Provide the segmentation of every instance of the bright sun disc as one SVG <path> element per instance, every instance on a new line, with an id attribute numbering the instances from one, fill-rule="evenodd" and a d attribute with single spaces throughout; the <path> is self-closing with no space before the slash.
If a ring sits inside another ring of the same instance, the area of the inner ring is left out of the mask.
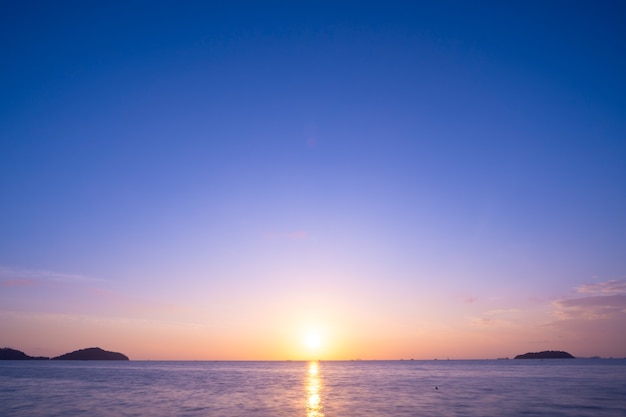
<path id="1" fill-rule="evenodd" d="M 321 340 L 319 335 L 316 333 L 309 333 L 306 339 L 306 345 L 311 349 L 315 349 L 319 348 L 321 344 Z"/>

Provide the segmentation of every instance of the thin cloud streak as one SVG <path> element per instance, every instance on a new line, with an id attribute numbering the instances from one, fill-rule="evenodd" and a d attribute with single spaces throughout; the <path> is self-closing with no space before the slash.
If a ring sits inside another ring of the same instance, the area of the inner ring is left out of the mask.
<path id="1" fill-rule="evenodd" d="M 80 275 L 41 270 L 32 270 L 4 267 L 0 267 L 0 287 L 15 291 L 21 288 L 20 295 L 7 293 L 3 295 L 22 301 L 21 305 L 44 310 L 56 301 L 61 305 L 65 304 L 64 310 L 73 312 L 93 315 L 115 311 L 115 315 L 146 316 L 157 314 L 173 315 L 188 312 L 189 308 L 182 304 L 169 301 L 161 301 L 147 298 L 143 296 L 133 296 L 105 288 L 106 280 L 98 279 Z M 45 292 L 45 298 L 38 302 L 34 301 L 41 296 L 42 288 Z M 68 304 L 73 297 L 76 301 Z"/>
<path id="2" fill-rule="evenodd" d="M 594 320 L 612 318 L 616 316 L 626 314 L 626 280 L 611 280 L 609 281 L 584 285 L 576 288 L 576 293 L 582 295 L 569 298 L 558 300 L 553 303 L 556 308 L 556 316 L 562 319 L 577 319 Z"/>
<path id="3" fill-rule="evenodd" d="M 612 280 L 604 282 L 589 284 L 582 285 L 576 289 L 578 293 L 585 294 L 626 294 L 626 280 Z"/>
<path id="4" fill-rule="evenodd" d="M 292 240 L 296 241 L 301 240 L 305 240 L 310 238 L 308 232 L 303 230 L 296 230 L 294 231 L 290 231 L 277 233 L 273 232 L 266 234 L 267 238 L 271 240 L 281 240 L 279 239 L 288 240 Z"/>
<path id="5" fill-rule="evenodd" d="M 32 286 L 38 283 L 37 282 L 37 281 L 32 279 L 16 278 L 14 279 L 8 279 L 0 280 L 0 286 L 7 288 Z"/>
<path id="6" fill-rule="evenodd" d="M 4 281 L 15 280 L 30 280 L 32 285 L 39 281 L 70 282 L 104 282 L 107 280 L 76 274 L 71 274 L 45 270 L 40 270 L 17 268 L 4 266 L 0 266 L 0 280 Z"/>

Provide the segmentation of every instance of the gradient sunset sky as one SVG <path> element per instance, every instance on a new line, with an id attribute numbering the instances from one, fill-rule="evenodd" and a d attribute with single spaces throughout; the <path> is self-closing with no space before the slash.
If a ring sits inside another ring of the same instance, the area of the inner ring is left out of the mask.
<path id="1" fill-rule="evenodd" d="M 372 359 L 495 358 L 542 350 L 565 350 L 576 356 L 626 357 L 626 3 L 620 1 L 380 2 L 376 5 L 360 2 L 53 2 L 3 1 L 0 23 L 0 344 L 34 355 L 54 356 L 91 345 L 122 352 L 134 359 Z"/>

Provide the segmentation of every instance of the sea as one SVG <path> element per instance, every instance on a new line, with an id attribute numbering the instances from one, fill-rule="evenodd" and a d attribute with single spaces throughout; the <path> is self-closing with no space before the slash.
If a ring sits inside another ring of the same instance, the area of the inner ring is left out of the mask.
<path id="1" fill-rule="evenodd" d="M 227 417 L 244 416 L 327 417 L 472 416 L 626 416 L 626 359 L 568 359 L 524 360 L 341 361 L 284 362 L 102 361 L 0 361 L 0 417 L 19 416 L 204 416 Z"/>

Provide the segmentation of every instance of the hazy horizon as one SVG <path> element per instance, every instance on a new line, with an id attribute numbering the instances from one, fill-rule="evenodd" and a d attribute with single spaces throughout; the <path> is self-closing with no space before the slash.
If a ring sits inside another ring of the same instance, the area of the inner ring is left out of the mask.
<path id="1" fill-rule="evenodd" d="M 626 357 L 626 87 L 626 6 L 619 2 L 386 2 L 376 5 L 351 2 L 234 2 L 222 5 L 191 2 L 30 3 L 8 1 L 0 18 L 0 87 L 0 346 L 13 347 L 33 356 L 53 356 L 90 346 L 151 360 L 249 360 L 495 358 L 546 350 L 562 350 L 578 357 Z"/>
<path id="2" fill-rule="evenodd" d="M 342 358 L 326 359 L 323 361 L 336 361 L 340 362 L 361 361 L 444 361 L 453 360 L 464 361 L 501 360 L 514 360 L 516 356 L 532 352 L 514 353 L 511 356 L 483 358 L 470 358 L 458 357 L 454 358 L 446 357 L 422 358 L 389 358 L 385 359 L 373 358 Z M 162 361 L 192 362 L 227 362 L 231 361 L 254 362 L 317 362 L 322 360 L 313 357 L 306 359 L 257 359 L 251 358 L 229 359 L 166 359 Z M 99 346 L 90 346 L 69 351 L 48 356 L 39 356 L 50 359 L 81 350 L 99 348 L 105 351 L 113 352 L 111 350 L 103 348 Z M 587 357 L 572 355 L 576 359 L 600 359 L 615 360 L 626 359 L 626 357 L 602 357 L 598 355 L 588 356 Z M 142 358 L 129 358 L 130 361 L 160 361 L 160 359 Z M 6 346 L 2 348 L 14 349 L 22 352 L 29 356 L 35 357 L 15 347 L 10 347 Z M 562 358 L 549 358 L 557 360 Z M 538 361 L 544 359 L 534 359 Z M 120 353 L 124 354 L 124 352 L 115 352 Z"/>

